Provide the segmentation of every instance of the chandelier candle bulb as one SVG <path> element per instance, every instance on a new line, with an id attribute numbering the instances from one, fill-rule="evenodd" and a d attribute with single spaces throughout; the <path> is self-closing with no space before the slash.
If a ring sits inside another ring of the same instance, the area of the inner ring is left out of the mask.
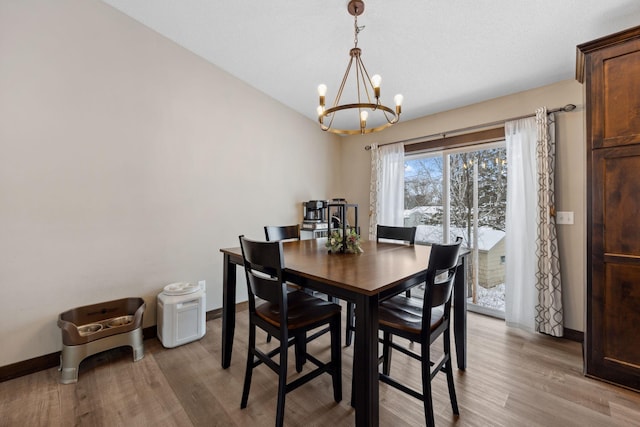
<path id="1" fill-rule="evenodd" d="M 399 116 L 401 113 L 401 108 L 403 100 L 403 95 L 399 94 L 398 94 L 394 96 L 394 101 L 396 105 L 396 114 Z"/>
<path id="2" fill-rule="evenodd" d="M 325 97 L 327 90 L 327 86 L 321 83 L 318 87 L 319 101 L 320 107 L 324 107 L 325 103 Z M 319 108 L 319 110 L 318 109 L 320 115 L 321 113 Z M 323 112 L 324 108 L 322 108 Z"/>
<path id="3" fill-rule="evenodd" d="M 361 111 L 360 114 L 360 123 L 361 129 L 367 128 L 366 127 L 366 123 L 368 116 L 368 112 L 366 111 Z"/>
<path id="4" fill-rule="evenodd" d="M 371 78 L 371 82 L 374 88 L 375 97 L 377 100 L 380 96 L 380 89 L 381 81 L 382 79 L 380 75 L 376 74 Z"/>

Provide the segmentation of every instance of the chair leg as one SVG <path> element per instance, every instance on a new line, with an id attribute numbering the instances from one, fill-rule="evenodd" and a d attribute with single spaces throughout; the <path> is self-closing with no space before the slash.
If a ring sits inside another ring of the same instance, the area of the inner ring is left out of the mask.
<path id="1" fill-rule="evenodd" d="M 266 342 L 269 343 L 270 343 L 272 338 L 271 334 L 267 334 Z"/>
<path id="2" fill-rule="evenodd" d="M 303 366 L 306 361 L 306 338 L 304 333 L 295 336 L 295 341 L 294 346 L 295 352 L 296 370 L 298 373 L 302 372 Z"/>
<path id="3" fill-rule="evenodd" d="M 386 376 L 390 375 L 391 357 L 391 348 L 390 344 L 392 343 L 392 335 L 388 332 L 384 331 L 383 334 L 383 372 Z"/>
<path id="4" fill-rule="evenodd" d="M 457 403 L 457 399 L 455 389 L 453 374 L 452 362 L 450 348 L 450 333 L 448 329 L 444 334 L 443 341 L 445 354 L 448 359 L 445 366 L 445 373 L 446 373 L 449 392 L 452 410 L 455 415 L 459 415 L 459 411 Z"/>
<path id="5" fill-rule="evenodd" d="M 407 290 L 405 293 L 405 295 L 407 298 L 411 298 L 411 290 Z"/>
<path id="6" fill-rule="evenodd" d="M 332 374 L 334 393 L 334 398 L 335 402 L 340 402 L 342 399 L 342 376 L 341 365 L 342 361 L 341 354 L 341 333 L 340 335 L 341 322 L 340 315 L 334 317 L 330 325 L 331 331 L 331 354 Z"/>
<path id="7" fill-rule="evenodd" d="M 347 302 L 346 326 L 345 339 L 345 346 L 350 346 L 352 342 L 355 326 L 355 306 L 352 302 Z"/>
<path id="8" fill-rule="evenodd" d="M 354 369 L 353 364 L 352 366 L 352 370 L 351 395 L 351 400 L 350 404 L 352 408 L 355 408 L 356 407 L 356 403 L 355 384 L 355 376 L 353 375 Z"/>
<path id="9" fill-rule="evenodd" d="M 421 359 L 422 371 L 422 381 L 423 403 L 425 414 L 425 419 L 427 427 L 435 427 L 435 424 L 433 410 L 431 386 L 431 376 L 430 353 L 430 346 L 428 342 L 422 344 Z"/>
<path id="10" fill-rule="evenodd" d="M 253 365 L 254 357 L 253 352 L 255 348 L 256 329 L 255 325 L 251 324 L 249 328 L 249 333 L 248 348 L 246 368 L 245 375 L 241 405 L 242 409 L 246 408 L 248 400 L 252 376 Z"/>
<path id="11" fill-rule="evenodd" d="M 288 362 L 287 353 L 288 355 L 288 340 L 283 338 L 280 343 L 279 377 L 277 398 L 276 421 L 276 426 L 279 427 L 283 426 L 286 391 L 287 370 Z"/>
<path id="12" fill-rule="evenodd" d="M 449 392 L 452 408 L 452 410 L 455 415 L 459 415 L 459 411 L 457 403 L 457 399 L 455 389 L 454 383 L 452 365 L 451 360 L 449 357 L 445 370 L 446 373 Z"/>

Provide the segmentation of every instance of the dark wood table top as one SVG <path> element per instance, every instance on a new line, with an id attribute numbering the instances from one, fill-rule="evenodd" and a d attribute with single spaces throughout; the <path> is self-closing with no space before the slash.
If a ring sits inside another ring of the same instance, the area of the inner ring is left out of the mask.
<path id="1" fill-rule="evenodd" d="M 395 287 L 399 283 L 405 282 L 409 277 L 425 272 L 427 268 L 431 247 L 419 245 L 410 246 L 370 241 L 362 241 L 361 246 L 364 252 L 360 254 L 329 254 L 325 246 L 326 238 L 315 239 L 285 242 L 283 248 L 285 270 L 297 276 L 323 282 L 350 292 L 367 295 L 380 294 Z M 240 247 L 221 249 L 221 252 L 236 256 L 241 256 Z"/>

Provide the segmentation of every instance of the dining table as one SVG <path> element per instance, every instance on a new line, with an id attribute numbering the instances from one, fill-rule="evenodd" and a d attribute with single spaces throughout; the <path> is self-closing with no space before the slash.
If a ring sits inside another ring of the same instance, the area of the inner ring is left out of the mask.
<path id="1" fill-rule="evenodd" d="M 424 282 L 431 248 L 426 245 L 407 245 L 370 241 L 361 241 L 362 254 L 330 253 L 325 246 L 326 238 L 283 242 L 284 280 L 355 304 L 356 312 L 353 373 L 355 418 L 356 426 L 379 426 L 378 353 L 378 306 L 380 301 L 411 288 Z M 235 326 L 236 288 L 236 267 L 244 265 L 240 247 L 220 248 L 223 256 L 222 358 L 222 368 L 230 367 Z M 458 368 L 464 370 L 466 366 L 466 260 L 468 251 L 461 251 L 454 285 L 453 326 Z"/>

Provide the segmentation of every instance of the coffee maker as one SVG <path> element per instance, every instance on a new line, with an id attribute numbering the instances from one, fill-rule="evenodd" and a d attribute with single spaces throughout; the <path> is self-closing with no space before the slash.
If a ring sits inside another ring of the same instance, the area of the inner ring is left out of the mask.
<path id="1" fill-rule="evenodd" d="M 313 200 L 302 203 L 303 209 L 303 220 L 302 229 L 311 229 L 326 228 L 327 226 L 326 220 L 327 208 L 327 202 L 323 200 Z"/>

